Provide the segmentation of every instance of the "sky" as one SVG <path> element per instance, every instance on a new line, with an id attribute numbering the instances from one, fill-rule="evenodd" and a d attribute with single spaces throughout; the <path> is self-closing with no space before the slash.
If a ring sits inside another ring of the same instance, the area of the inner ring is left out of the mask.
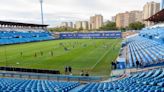
<path id="1" fill-rule="evenodd" d="M 112 16 L 116 15 L 117 13 L 134 10 L 142 10 L 143 7 L 146 2 L 155 1 L 155 2 L 159 2 L 162 0 L 43 0 L 44 21 L 45 23 L 51 26 L 49 27 L 53 27 L 58 25 L 62 22 L 66 22 L 84 20 L 89 20 L 89 17 L 95 15 L 95 14 L 99 14 L 103 15 L 105 20 L 110 20 Z M 7 21 L 23 22 L 32 23 L 41 23 L 40 6 L 39 0 L 0 0 L 0 20 Z"/>

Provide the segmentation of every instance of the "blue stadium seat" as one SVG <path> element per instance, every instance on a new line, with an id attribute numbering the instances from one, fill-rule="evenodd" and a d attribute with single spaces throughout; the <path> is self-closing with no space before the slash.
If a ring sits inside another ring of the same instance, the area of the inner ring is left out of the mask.
<path id="1" fill-rule="evenodd" d="M 145 38 L 144 37 L 136 36 L 137 37 L 129 38 L 128 41 L 129 41 L 128 46 L 128 59 L 126 59 L 130 62 L 127 63 L 128 67 L 132 67 L 136 66 L 136 61 L 139 61 L 141 65 L 141 66 L 145 67 L 146 66 L 155 65 L 163 62 L 164 60 L 164 44 L 160 43 L 156 41 Z"/>
<path id="2" fill-rule="evenodd" d="M 30 42 L 44 41 L 47 40 L 53 40 L 54 38 L 51 33 L 44 31 L 45 30 L 39 31 L 41 29 L 35 29 L 35 31 L 31 32 L 33 31 L 29 31 L 32 29 L 22 29 L 21 31 L 17 31 L 21 29 L 11 29 L 14 31 L 6 31 L 10 29 L 9 27 L 9 29 L 5 29 L 2 31 L 0 31 L 0 45 L 11 44 L 23 43 Z"/>
<path id="3" fill-rule="evenodd" d="M 0 92 L 67 92 L 72 89 L 80 85 L 80 83 L 76 82 L 59 82 L 44 80 L 32 80 L 18 79 L 2 78 L 0 78 Z"/>
<path id="4" fill-rule="evenodd" d="M 141 72 L 134 74 L 133 74 L 130 76 L 121 80 L 119 80 L 111 82 L 94 83 L 90 83 L 84 86 L 79 92 L 164 92 L 164 79 L 163 72 L 164 74 L 164 69 L 155 69 L 157 70 L 152 70 L 145 72 Z M 155 82 L 157 84 L 151 84 L 151 82 Z M 147 82 L 147 84 L 143 83 L 146 82 Z"/>

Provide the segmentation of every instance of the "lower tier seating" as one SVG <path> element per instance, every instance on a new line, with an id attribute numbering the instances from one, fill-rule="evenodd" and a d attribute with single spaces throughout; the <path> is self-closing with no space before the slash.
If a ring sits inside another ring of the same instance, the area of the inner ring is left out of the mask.
<path id="1" fill-rule="evenodd" d="M 123 80 L 119 80 L 112 82 L 95 83 L 90 83 L 88 84 L 79 91 L 80 92 L 164 92 L 164 68 L 162 69 L 158 69 L 145 72 L 142 72 L 134 74 L 127 78 L 121 79 Z"/>
<path id="2" fill-rule="evenodd" d="M 140 72 L 129 75 L 129 77 L 123 78 L 123 79 L 111 82 L 105 82 L 89 83 L 85 85 L 84 85 L 76 92 L 164 92 L 164 68 L 160 68 L 162 69 L 155 69 L 147 71 Z M 80 84 L 79 82 L 59 82 L 44 80 L 30 80 L 22 79 L 4 78 L 0 78 L 0 92 L 67 92 L 71 91 L 70 92 L 74 89 L 78 88 Z"/>
<path id="3" fill-rule="evenodd" d="M 77 82 L 57 82 L 53 81 L 41 80 L 28 80 L 16 79 L 4 78 L 0 78 L 0 92 L 67 92 L 72 89 L 81 84 Z"/>

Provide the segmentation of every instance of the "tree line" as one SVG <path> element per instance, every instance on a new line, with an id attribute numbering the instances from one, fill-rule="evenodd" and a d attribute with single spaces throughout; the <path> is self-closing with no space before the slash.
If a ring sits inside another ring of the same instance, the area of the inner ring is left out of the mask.
<path id="1" fill-rule="evenodd" d="M 129 26 L 128 26 L 124 28 L 118 28 L 116 27 L 116 23 L 114 22 L 109 22 L 105 23 L 100 29 L 97 29 L 97 31 L 101 30 L 102 31 L 110 31 L 117 30 L 115 31 L 120 30 L 124 31 L 129 30 L 140 30 L 146 26 L 143 24 L 144 23 L 138 22 L 130 23 Z M 52 32 L 69 32 L 80 31 L 84 31 L 82 28 L 78 29 L 66 27 L 60 27 L 56 28 L 49 28 L 48 30 Z M 93 30 L 89 30 L 87 31 L 91 31 Z"/>
<path id="2" fill-rule="evenodd" d="M 129 30 L 140 30 L 145 27 L 145 24 L 144 24 L 140 22 L 138 22 L 130 23 L 129 26 L 128 26 L 124 28 L 122 27 L 123 28 L 118 28 L 116 27 L 116 23 L 114 22 L 108 22 L 100 28 L 101 30 L 105 31 L 116 30 L 120 30 L 124 31 Z"/>

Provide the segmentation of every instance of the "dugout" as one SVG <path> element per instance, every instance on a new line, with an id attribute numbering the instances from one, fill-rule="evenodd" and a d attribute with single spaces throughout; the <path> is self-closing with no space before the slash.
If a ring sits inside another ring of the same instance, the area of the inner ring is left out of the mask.
<path id="1" fill-rule="evenodd" d="M 124 58 L 118 58 L 117 61 L 117 69 L 125 69 L 126 67 L 126 59 Z"/>

